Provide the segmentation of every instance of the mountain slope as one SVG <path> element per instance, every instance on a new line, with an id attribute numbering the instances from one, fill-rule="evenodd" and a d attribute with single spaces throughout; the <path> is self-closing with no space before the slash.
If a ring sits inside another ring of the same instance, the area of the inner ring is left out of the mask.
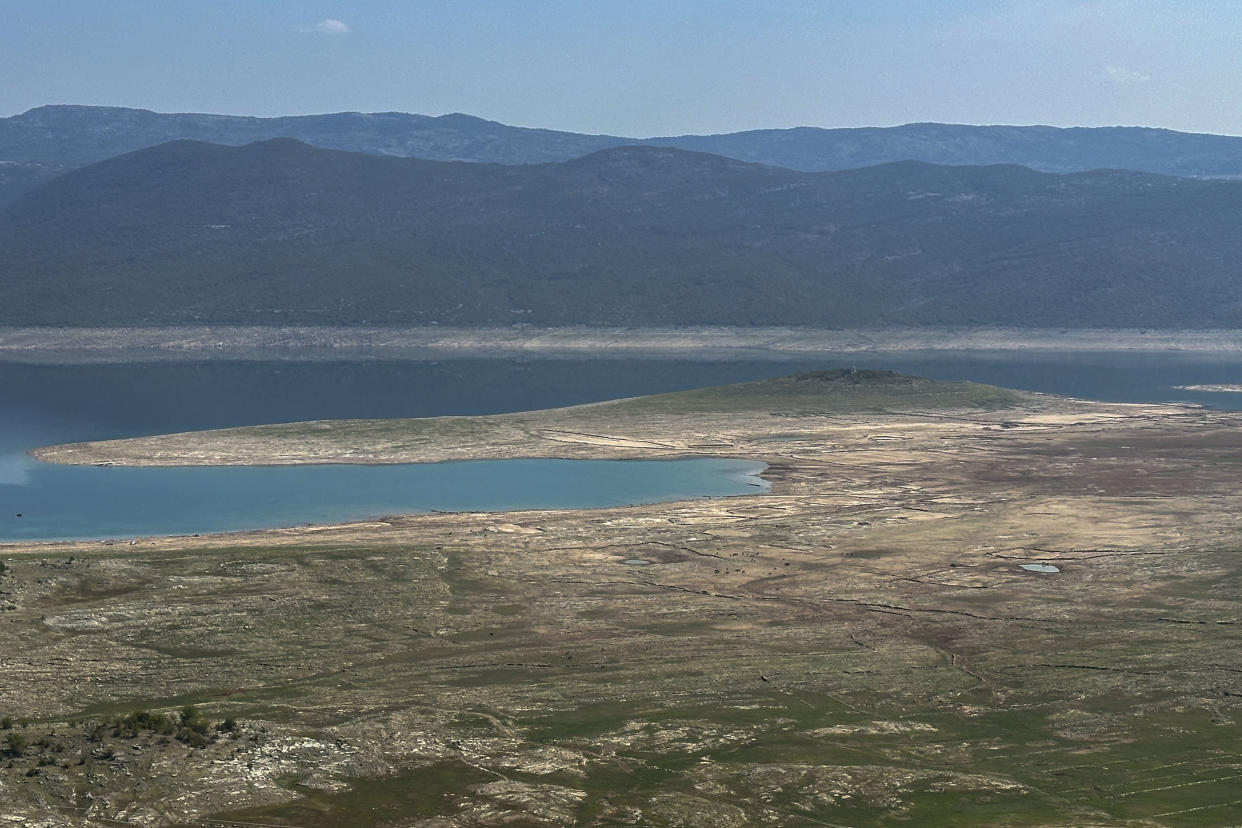
<path id="1" fill-rule="evenodd" d="M 781 130 L 759 130 L 721 135 L 652 139 L 660 144 L 807 171 L 843 170 L 909 159 L 944 165 L 1018 164 L 1047 172 L 1072 172 L 1099 169 L 1123 169 L 1189 177 L 1242 177 L 1242 138 L 1139 127 L 1060 128 L 1044 126 L 982 126 L 923 123 L 883 128 L 821 129 L 805 127 Z"/>
<path id="2" fill-rule="evenodd" d="M 187 139 L 237 146 L 278 137 L 292 137 L 322 148 L 441 160 L 465 160 L 516 164 L 564 160 L 629 141 L 623 138 L 514 127 L 462 114 L 435 117 L 403 113 L 337 113 L 321 115 L 266 118 L 205 114 L 162 113 L 117 107 L 55 105 L 40 107 L 0 121 L 0 160 L 52 160 L 75 167 L 174 140 Z"/>
<path id="3" fill-rule="evenodd" d="M 284 138 L 238 148 L 178 141 L 77 170 L 38 189 L 0 213 L 0 324 L 393 324 L 812 325 L 816 326 L 996 324 L 1018 326 L 1234 327 L 1242 323 L 1242 290 L 1234 263 L 1242 260 L 1242 184 L 1171 178 L 1117 171 L 1054 176 L 1015 166 L 944 167 L 908 162 L 836 173 L 803 173 L 666 148 L 618 148 L 560 164 L 519 166 L 436 162 L 320 150 Z"/>
<path id="4" fill-rule="evenodd" d="M 732 158 L 805 171 L 833 171 L 904 160 L 970 165 L 1014 163 L 1045 171 L 1066 172 L 1103 168 L 1120 168 L 1183 176 L 1242 177 L 1242 138 L 1142 128 L 1057 128 L 1042 126 L 981 126 L 917 124 L 886 128 L 825 129 L 806 127 L 701 136 L 692 135 L 641 139 L 515 127 L 460 114 L 435 117 L 402 113 L 352 113 L 270 118 L 198 114 L 170 114 L 114 107 L 46 106 L 0 120 L 0 162 L 36 162 L 46 169 L 69 169 L 173 140 L 188 139 L 235 146 L 280 137 L 294 138 L 319 147 L 394 156 L 514 164 L 545 163 L 569 160 L 603 149 L 626 145 L 650 145 L 708 152 Z M 0 174 L 0 204 L 38 182 L 7 180 Z"/>

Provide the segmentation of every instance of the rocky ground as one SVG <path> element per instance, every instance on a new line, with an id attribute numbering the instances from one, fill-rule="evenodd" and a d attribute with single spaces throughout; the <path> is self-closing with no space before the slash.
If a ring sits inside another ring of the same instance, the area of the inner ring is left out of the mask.
<path id="1" fill-rule="evenodd" d="M 0 825 L 243 824 L 308 826 L 631 825 L 1227 825 L 1242 822 L 1242 664 L 1242 566 L 1238 554 L 1242 416 L 1190 408 L 1091 404 L 942 384 L 858 389 L 842 396 L 839 375 L 821 390 L 770 387 L 740 395 L 682 395 L 524 416 L 304 426 L 75 448 L 80 462 L 143 462 L 188 452 L 192 461 L 252 462 L 261 455 L 433 460 L 496 451 L 502 455 L 665 456 L 707 453 L 767 460 L 772 492 L 753 496 L 607 510 L 406 516 L 371 523 L 195 538 L 0 546 L 1 712 L 25 744 L 0 764 Z M 114 735 L 115 721 L 138 711 L 179 719 L 186 704 L 206 723 L 204 743 L 154 731 Z"/>

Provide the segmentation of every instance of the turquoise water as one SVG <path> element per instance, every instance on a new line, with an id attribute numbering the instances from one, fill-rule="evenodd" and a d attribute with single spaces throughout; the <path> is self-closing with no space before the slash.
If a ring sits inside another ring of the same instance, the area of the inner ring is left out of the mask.
<path id="1" fill-rule="evenodd" d="M 141 468 L 56 466 L 13 456 L 0 461 L 0 541 L 106 538 L 203 533 L 337 522 L 424 511 L 489 511 L 540 508 L 588 508 L 756 493 L 768 487 L 756 476 L 764 467 L 763 463 L 726 459 L 632 461 L 510 460 L 374 466 L 342 465 L 246 467 Z"/>

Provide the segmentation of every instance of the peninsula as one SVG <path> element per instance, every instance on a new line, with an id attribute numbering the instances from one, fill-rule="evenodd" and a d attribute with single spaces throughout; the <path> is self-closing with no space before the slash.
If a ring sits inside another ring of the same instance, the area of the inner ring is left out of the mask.
<path id="1" fill-rule="evenodd" d="M 1239 498 L 1242 494 L 1242 414 L 1182 406 L 1097 403 L 870 371 L 836 371 L 554 410 L 484 417 L 298 423 L 43 448 L 36 456 L 58 463 L 191 464 L 432 461 L 489 457 L 742 457 L 768 462 L 769 494 L 601 510 L 394 516 L 363 523 L 212 536 L 1 546 L 0 714 L 14 738 L 0 772 L 0 798 L 10 815 L 48 825 L 176 824 L 205 819 L 290 826 L 571 824 L 752 825 L 1007 824 L 1176 825 L 1236 823 L 1242 688 L 1236 661 L 1242 625 Z"/>

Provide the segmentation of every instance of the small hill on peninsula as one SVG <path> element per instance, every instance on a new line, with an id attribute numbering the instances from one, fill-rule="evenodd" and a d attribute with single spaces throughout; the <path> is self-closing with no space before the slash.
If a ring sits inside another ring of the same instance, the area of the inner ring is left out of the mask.
<path id="1" fill-rule="evenodd" d="M 834 369 L 797 373 L 777 378 L 662 394 L 595 404 L 600 407 L 614 407 L 620 410 L 675 413 L 753 411 L 786 414 L 807 413 L 840 413 L 996 409 L 1019 406 L 1036 398 L 1032 394 L 974 382 L 935 380 L 883 370 Z"/>

